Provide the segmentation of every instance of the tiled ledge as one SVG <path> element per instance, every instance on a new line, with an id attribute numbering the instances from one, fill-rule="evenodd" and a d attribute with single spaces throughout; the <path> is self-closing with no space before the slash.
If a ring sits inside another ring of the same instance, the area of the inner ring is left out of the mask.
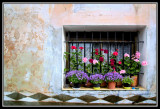
<path id="1" fill-rule="evenodd" d="M 119 91 L 117 90 L 124 91 L 122 90 L 127 91 L 125 90 L 130 91 L 134 91 L 137 90 L 144 91 L 148 90 L 140 86 L 137 87 L 140 89 L 126 89 L 122 88 L 108 89 L 107 87 L 105 88 L 100 88 L 100 91 L 107 91 L 110 90 L 108 91 L 113 90 Z M 89 90 L 98 91 L 92 88 L 82 87 L 81 87 L 78 89 L 74 89 L 71 87 L 65 87 L 67 88 L 62 88 L 62 90 L 71 90 L 69 91 L 74 90 L 80 90 L 85 91 Z"/>
<path id="2" fill-rule="evenodd" d="M 86 94 L 78 96 L 65 94 L 57 94 L 59 95 L 52 93 L 54 94 L 43 93 L 37 92 L 37 93 L 19 92 L 4 92 L 4 99 L 3 97 L 4 104 L 5 106 L 16 105 L 37 105 L 79 105 L 113 105 L 124 105 L 130 104 L 131 105 L 139 104 L 152 105 L 156 105 L 156 96 L 149 96 L 134 94 L 129 95 L 125 96 L 115 95 L 109 94 L 111 95 L 100 96 L 90 95 Z"/>

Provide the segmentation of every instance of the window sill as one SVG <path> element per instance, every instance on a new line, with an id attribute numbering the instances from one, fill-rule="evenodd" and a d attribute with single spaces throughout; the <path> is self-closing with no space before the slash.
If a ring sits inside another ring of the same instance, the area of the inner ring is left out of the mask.
<path id="1" fill-rule="evenodd" d="M 64 88 L 61 89 L 64 90 L 65 92 L 65 90 L 69 91 L 70 89 L 70 91 L 74 90 L 85 91 L 108 91 L 112 90 L 121 91 L 127 91 L 125 90 L 130 91 L 140 91 L 138 90 L 142 91 L 146 91 L 146 89 L 140 86 L 137 87 L 140 89 L 130 89 L 118 88 L 112 89 L 104 88 L 100 88 L 100 90 L 94 90 L 93 88 L 81 87 L 78 89 L 74 89 L 70 87 Z"/>

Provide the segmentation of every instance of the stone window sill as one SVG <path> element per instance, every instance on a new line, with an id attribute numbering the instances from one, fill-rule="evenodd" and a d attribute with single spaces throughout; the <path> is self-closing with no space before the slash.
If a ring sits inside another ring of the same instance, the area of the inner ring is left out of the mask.
<path id="1" fill-rule="evenodd" d="M 94 90 L 93 88 L 81 87 L 78 89 L 74 89 L 71 87 L 66 87 L 61 89 L 64 90 L 69 90 L 67 91 L 71 90 L 69 91 L 75 90 L 79 90 L 86 91 L 90 90 L 91 91 L 105 91 L 116 90 L 117 92 L 117 90 L 121 91 L 125 90 L 124 91 L 128 90 L 126 91 L 137 91 L 135 90 L 139 91 L 137 90 L 144 91 L 142 90 L 146 91 L 146 89 L 140 86 L 137 87 L 140 89 L 130 89 L 118 88 L 112 89 L 104 88 L 100 88 L 100 90 Z"/>

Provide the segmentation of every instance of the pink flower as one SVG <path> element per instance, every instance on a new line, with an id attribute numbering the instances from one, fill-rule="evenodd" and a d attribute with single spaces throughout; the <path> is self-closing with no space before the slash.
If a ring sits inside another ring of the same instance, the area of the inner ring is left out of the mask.
<path id="1" fill-rule="evenodd" d="M 99 63 L 98 62 L 95 58 L 93 61 L 93 64 Z"/>
<path id="2" fill-rule="evenodd" d="M 122 62 L 120 61 L 118 61 L 118 64 L 122 64 Z"/>
<path id="3" fill-rule="evenodd" d="M 125 52 L 124 57 L 130 57 L 130 55 L 126 53 Z"/>
<path id="4" fill-rule="evenodd" d="M 135 56 L 135 57 L 139 59 L 140 57 L 140 52 L 136 51 Z"/>
<path id="5" fill-rule="evenodd" d="M 120 73 L 121 74 L 126 73 L 126 71 L 125 70 L 121 70 Z"/>
<path id="6" fill-rule="evenodd" d="M 141 65 L 142 63 L 142 66 L 144 66 L 148 65 L 147 61 L 142 61 Z"/>
<path id="7" fill-rule="evenodd" d="M 86 63 L 88 59 L 85 57 L 83 59 L 84 64 L 85 63 Z"/>
<path id="8" fill-rule="evenodd" d="M 139 62 L 139 60 L 138 59 L 134 59 L 134 61 Z"/>

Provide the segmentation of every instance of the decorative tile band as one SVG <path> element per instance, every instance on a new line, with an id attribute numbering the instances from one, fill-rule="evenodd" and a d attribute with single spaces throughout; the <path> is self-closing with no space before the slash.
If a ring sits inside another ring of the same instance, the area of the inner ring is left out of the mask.
<path id="1" fill-rule="evenodd" d="M 114 104 L 132 104 L 130 105 L 139 104 L 147 104 L 156 105 L 156 97 L 152 97 L 148 98 L 140 95 L 136 95 L 125 97 L 113 95 L 109 95 L 102 98 L 101 96 L 101 98 L 89 95 L 85 95 L 77 97 L 72 96 L 63 94 L 56 95 L 54 94 L 34 93 L 9 92 L 4 92 L 4 104 L 5 106 L 14 105 L 50 105 L 77 105 L 75 104 L 84 105 L 89 105 L 100 104 L 105 105 Z"/>

